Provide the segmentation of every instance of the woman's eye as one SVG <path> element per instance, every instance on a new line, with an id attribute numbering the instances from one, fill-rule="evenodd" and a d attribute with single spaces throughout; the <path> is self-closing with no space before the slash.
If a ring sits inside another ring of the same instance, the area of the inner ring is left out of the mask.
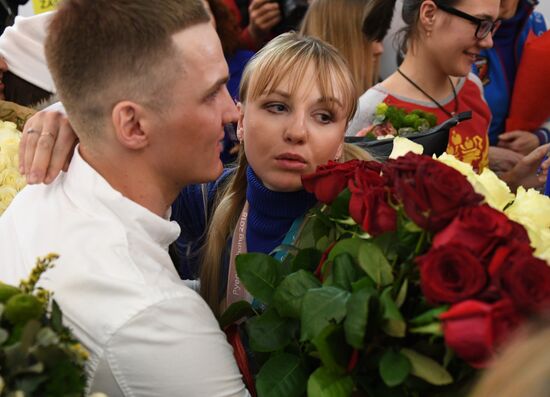
<path id="1" fill-rule="evenodd" d="M 280 113 L 284 112 L 287 108 L 284 104 L 278 103 L 271 103 L 266 105 L 266 109 L 271 112 L 274 113 Z"/>
<path id="2" fill-rule="evenodd" d="M 327 124 L 333 121 L 333 117 L 332 114 L 328 113 L 317 113 L 315 116 L 318 121 L 324 124 Z"/>

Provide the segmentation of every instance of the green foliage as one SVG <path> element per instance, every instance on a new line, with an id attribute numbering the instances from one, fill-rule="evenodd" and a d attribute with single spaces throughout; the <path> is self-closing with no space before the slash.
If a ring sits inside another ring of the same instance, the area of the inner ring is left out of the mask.
<path id="1" fill-rule="evenodd" d="M 429 129 L 433 127 L 438 123 L 435 114 L 418 110 L 414 110 L 410 112 L 405 111 L 404 109 L 393 106 L 389 106 L 386 104 L 381 104 L 377 106 L 375 114 L 375 119 L 377 123 L 389 122 L 399 133 L 421 132 Z"/>
<path id="2" fill-rule="evenodd" d="M 305 295 L 302 308 L 301 325 L 301 341 L 311 340 L 317 337 L 323 329 L 332 322 L 339 322 L 346 316 L 346 304 L 351 293 L 341 289 L 333 287 L 323 287 L 309 290 Z"/>
<path id="3" fill-rule="evenodd" d="M 280 263 L 269 255 L 254 253 L 236 256 L 236 264 L 237 274 L 249 292 L 264 303 L 271 303 L 275 290 L 280 281 Z"/>
<path id="4" fill-rule="evenodd" d="M 307 381 L 307 373 L 303 364 L 299 357 L 291 354 L 283 353 L 274 356 L 267 361 L 261 369 L 257 377 L 256 384 L 258 397 L 298 397 L 303 396 L 306 389 Z"/>
<path id="5" fill-rule="evenodd" d="M 392 349 L 388 349 L 381 358 L 379 369 L 381 378 L 387 386 L 394 387 L 402 384 L 411 372 L 411 364 L 408 358 L 404 355 Z"/>
<path id="6" fill-rule="evenodd" d="M 50 294 L 46 291 L 36 287 L 41 274 L 53 266 L 53 262 L 58 256 L 51 255 L 43 259 L 39 259 L 28 280 L 23 280 L 19 288 L 4 284 L 0 285 L 0 295 L 4 301 L 0 305 L 0 396 L 23 395 L 29 397 L 83 396 L 85 384 L 84 367 L 88 354 L 71 334 L 70 330 L 64 326 L 61 310 L 55 301 L 50 301 Z M 46 309 L 51 302 L 51 310 Z"/>
<path id="7" fill-rule="evenodd" d="M 350 376 L 338 375 L 323 367 L 319 367 L 310 377 L 307 386 L 308 396 L 315 397 L 346 397 L 351 396 L 354 386 L 352 378 Z"/>
<path id="8" fill-rule="evenodd" d="M 221 319 L 234 319 L 249 316 L 244 325 L 250 346 L 259 368 L 256 384 L 259 397 L 300 396 L 317 397 L 346 397 L 357 394 L 372 397 L 400 397 L 435 396 L 458 390 L 453 381 L 453 368 L 465 368 L 444 345 L 439 317 L 448 307 L 430 307 L 422 295 L 416 257 L 426 252 L 433 236 L 420 228 L 408 218 L 400 204 L 391 202 L 397 212 L 397 230 L 371 237 L 348 216 L 350 192 L 345 188 L 332 205 L 314 209 L 305 224 L 296 246 L 286 248 L 290 255 L 281 263 L 269 256 L 260 254 L 240 255 L 237 259 L 237 271 L 241 280 L 251 294 L 265 305 L 254 315 L 249 304 L 229 308 Z M 417 124 L 429 115 L 416 112 L 406 113 L 390 106 L 378 110 L 398 118 L 403 125 Z"/>

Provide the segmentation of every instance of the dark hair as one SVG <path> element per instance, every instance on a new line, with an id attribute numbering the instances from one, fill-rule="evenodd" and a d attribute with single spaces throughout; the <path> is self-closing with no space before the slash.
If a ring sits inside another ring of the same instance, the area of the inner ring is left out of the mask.
<path id="1" fill-rule="evenodd" d="M 363 23 L 363 31 L 369 40 L 382 41 L 391 27 L 391 23 L 393 18 L 396 0 L 372 0 Z M 406 25 L 397 33 L 401 36 L 399 46 L 402 52 L 405 52 L 405 48 L 410 39 L 414 37 L 419 15 L 419 11 L 422 4 L 425 0 L 403 0 L 402 18 Z M 444 5 L 453 6 L 460 0 L 437 0 L 437 3 Z"/>
<path id="2" fill-rule="evenodd" d="M 222 45 L 223 51 L 226 56 L 231 56 L 239 49 L 240 45 L 239 37 L 240 31 L 236 17 L 222 0 L 207 0 L 212 12 L 216 25 L 216 29 Z"/>
<path id="3" fill-rule="evenodd" d="M 5 86 L 4 90 L 5 100 L 16 103 L 23 106 L 31 107 L 36 105 L 43 101 L 47 100 L 54 94 L 31 83 L 8 71 L 3 73 L 2 80 Z"/>
<path id="4" fill-rule="evenodd" d="M 188 27 L 209 22 L 209 17 L 201 0 L 165 0 L 158 2 L 147 0 L 64 0 L 51 20 L 45 46 L 46 58 L 59 95 L 77 131 L 84 126 L 87 133 L 96 135 L 101 129 L 113 106 L 122 100 L 129 100 L 162 110 L 163 92 L 169 92 L 173 80 L 182 70 L 172 36 Z"/>

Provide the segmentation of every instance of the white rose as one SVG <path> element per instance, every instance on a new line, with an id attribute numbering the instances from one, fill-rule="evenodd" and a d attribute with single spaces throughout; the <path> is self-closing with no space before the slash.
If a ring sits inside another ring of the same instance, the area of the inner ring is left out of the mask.
<path id="1" fill-rule="evenodd" d="M 8 155 L 0 151 L 0 172 L 1 172 L 8 168 L 12 166 L 11 160 Z"/>
<path id="2" fill-rule="evenodd" d="M 477 178 L 478 183 L 474 185 L 474 189 L 480 185 L 483 186 L 483 192 L 478 190 L 478 193 L 483 194 L 485 197 L 487 204 L 496 209 L 502 211 L 514 198 L 513 194 L 506 183 L 500 179 L 498 177 L 495 173 L 487 168 L 485 168 L 481 174 Z"/>
<path id="3" fill-rule="evenodd" d="M 393 148 L 391 153 L 389 157 L 391 159 L 397 159 L 397 158 L 405 155 L 410 152 L 417 154 L 422 154 L 424 149 L 423 146 L 403 137 L 396 136 L 393 140 Z"/>
<path id="4" fill-rule="evenodd" d="M 550 228 L 550 197 L 543 195 L 534 189 L 530 189 L 526 191 L 523 187 L 519 187 L 513 204 L 505 210 L 506 215 L 511 219 L 525 226 L 529 225 L 534 228 L 542 230 Z"/>
<path id="5" fill-rule="evenodd" d="M 10 186 L 0 186 L 0 214 L 2 214 L 11 202 L 17 193 L 16 189 Z"/>
<path id="6" fill-rule="evenodd" d="M 14 188 L 18 191 L 22 189 L 25 185 L 25 181 L 16 168 L 10 167 L 0 172 L 0 186 L 10 186 Z"/>

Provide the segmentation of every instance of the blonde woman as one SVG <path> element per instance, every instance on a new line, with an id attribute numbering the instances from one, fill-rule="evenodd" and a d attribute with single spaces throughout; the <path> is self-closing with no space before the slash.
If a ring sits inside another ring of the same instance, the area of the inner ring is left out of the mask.
<path id="1" fill-rule="evenodd" d="M 318 38 L 334 46 L 346 60 L 358 87 L 358 96 L 363 93 L 377 82 L 379 77 L 379 59 L 383 52 L 383 46 L 381 41 L 369 41 L 362 31 L 363 22 L 367 14 L 371 0 L 313 0 L 302 22 L 300 33 L 304 35 Z"/>
<path id="2" fill-rule="evenodd" d="M 367 154 L 354 147 L 345 147 L 343 141 L 346 127 L 355 110 L 357 94 L 353 79 L 345 62 L 334 48 L 315 38 L 304 38 L 293 32 L 276 37 L 254 57 L 244 72 L 240 92 L 239 117 L 237 133 L 243 147 L 237 168 L 226 172 L 222 177 L 227 180 L 209 185 L 203 201 L 203 192 L 196 185 L 184 190 L 173 207 L 173 217 L 179 221 L 185 238 L 195 239 L 201 235 L 209 222 L 201 270 L 201 292 L 215 313 L 235 301 L 250 298 L 239 285 L 235 275 L 235 255 L 247 252 L 269 253 L 283 242 L 292 243 L 305 213 L 316 204 L 316 199 L 302 188 L 301 175 L 314 171 L 317 166 L 332 160 L 343 160 L 354 157 L 368 158 Z M 204 207 L 204 201 L 212 203 L 208 206 L 214 209 L 211 219 Z"/>

